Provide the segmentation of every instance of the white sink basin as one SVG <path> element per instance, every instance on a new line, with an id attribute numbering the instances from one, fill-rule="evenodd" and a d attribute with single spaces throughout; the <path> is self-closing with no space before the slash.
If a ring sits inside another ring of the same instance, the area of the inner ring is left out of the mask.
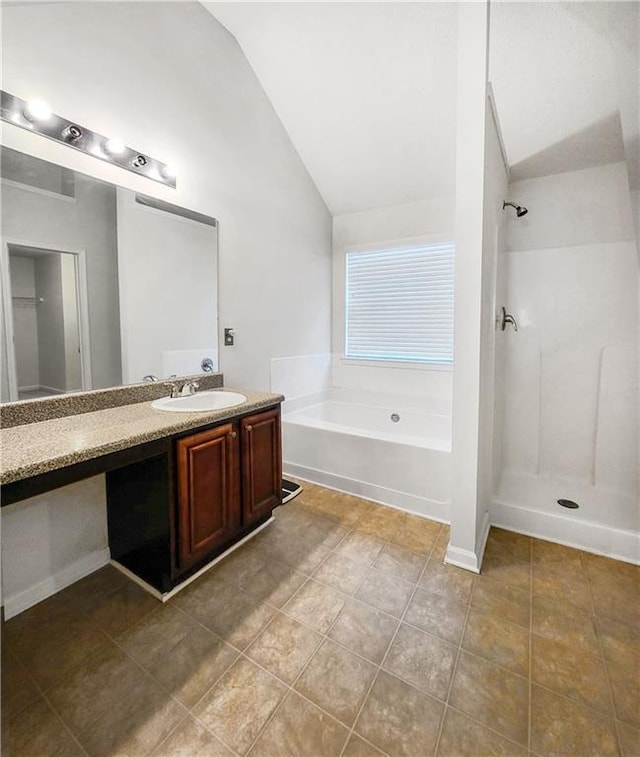
<path id="1" fill-rule="evenodd" d="M 175 398 L 166 397 L 153 401 L 151 407 L 156 410 L 175 412 L 202 412 L 219 410 L 236 406 L 244 403 L 247 399 L 245 395 L 235 392 L 220 390 L 198 392 L 192 395 Z"/>

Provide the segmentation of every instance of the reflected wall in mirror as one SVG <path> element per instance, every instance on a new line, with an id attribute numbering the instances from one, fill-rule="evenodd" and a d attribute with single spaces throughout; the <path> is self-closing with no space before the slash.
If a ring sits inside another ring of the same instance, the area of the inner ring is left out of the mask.
<path id="1" fill-rule="evenodd" d="M 1 276 L 2 351 L 1 398 L 3 402 L 138 382 L 148 373 L 160 377 L 201 373 L 201 362 L 209 357 L 218 370 L 217 222 L 213 218 L 164 203 L 16 151 L 3 148 L 1 158 L 2 199 Z"/>

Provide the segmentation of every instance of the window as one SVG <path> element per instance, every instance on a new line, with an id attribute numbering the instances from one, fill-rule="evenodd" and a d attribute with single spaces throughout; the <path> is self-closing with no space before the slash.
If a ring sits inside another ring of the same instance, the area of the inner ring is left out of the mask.
<path id="1" fill-rule="evenodd" d="M 422 244 L 364 251 L 349 251 L 346 256 L 346 324 L 345 359 L 448 364 L 453 364 L 453 343 L 454 243 L 447 242 L 438 244 Z"/>

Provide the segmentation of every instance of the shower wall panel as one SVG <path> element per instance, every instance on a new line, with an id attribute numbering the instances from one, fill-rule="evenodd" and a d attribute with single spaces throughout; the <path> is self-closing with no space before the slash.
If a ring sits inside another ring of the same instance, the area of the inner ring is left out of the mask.
<path id="1" fill-rule="evenodd" d="M 502 263 L 506 284 L 502 305 L 517 318 L 519 330 L 498 331 L 498 349 L 504 352 L 497 417 L 501 419 L 501 468 L 494 491 L 493 519 L 502 525 L 634 561 L 640 561 L 639 408 L 639 270 L 626 167 L 620 163 L 511 183 L 508 198 L 530 209 L 522 219 L 507 216 L 507 252 Z M 556 503 L 559 498 L 575 499 L 580 505 L 579 510 L 564 510 Z"/>
<path id="2" fill-rule="evenodd" d="M 638 481 L 637 457 L 638 449 L 637 421 L 632 410 L 638 407 L 638 351 L 634 349 L 634 343 L 604 348 L 599 368 L 598 419 L 596 430 L 594 461 L 594 483 L 608 489 L 618 489 L 624 492 L 637 493 Z"/>
<path id="3" fill-rule="evenodd" d="M 519 318 L 519 332 L 507 334 L 505 396 L 504 471 L 603 486 L 631 495 L 636 490 L 637 430 L 637 330 L 638 291 L 635 250 L 629 242 L 510 252 L 508 289 L 510 310 Z"/>

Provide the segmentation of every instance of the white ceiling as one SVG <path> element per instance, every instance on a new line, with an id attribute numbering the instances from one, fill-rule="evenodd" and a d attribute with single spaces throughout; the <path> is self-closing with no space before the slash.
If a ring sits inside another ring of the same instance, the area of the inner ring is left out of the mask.
<path id="1" fill-rule="evenodd" d="M 620 96 L 610 28 L 610 14 L 627 13 L 631 4 L 590 2 L 499 2 L 492 3 L 490 46 L 490 77 L 513 178 L 526 178 L 582 168 L 625 159 L 619 113 Z"/>
<path id="2" fill-rule="evenodd" d="M 453 191 L 455 158 L 455 79 L 456 7 L 449 3 L 204 3 L 205 7 L 236 37 L 331 212 L 337 214 L 405 203 Z"/>
<path id="3" fill-rule="evenodd" d="M 202 3 L 237 39 L 327 205 L 333 215 L 400 204 L 453 193 L 455 177 L 455 116 L 457 8 L 456 2 L 328 3 L 223 3 Z M 626 29 L 637 15 L 637 2 L 494 2 L 492 6 L 490 77 L 495 94 L 506 149 L 514 178 L 537 176 L 625 159 L 618 109 L 620 101 L 620 57 L 614 48 L 623 44 L 614 34 L 612 50 L 611 29 Z M 626 59 L 637 63 L 637 51 Z M 626 133 L 629 144 L 638 137 Z M 626 87 L 635 80 L 627 75 Z"/>

